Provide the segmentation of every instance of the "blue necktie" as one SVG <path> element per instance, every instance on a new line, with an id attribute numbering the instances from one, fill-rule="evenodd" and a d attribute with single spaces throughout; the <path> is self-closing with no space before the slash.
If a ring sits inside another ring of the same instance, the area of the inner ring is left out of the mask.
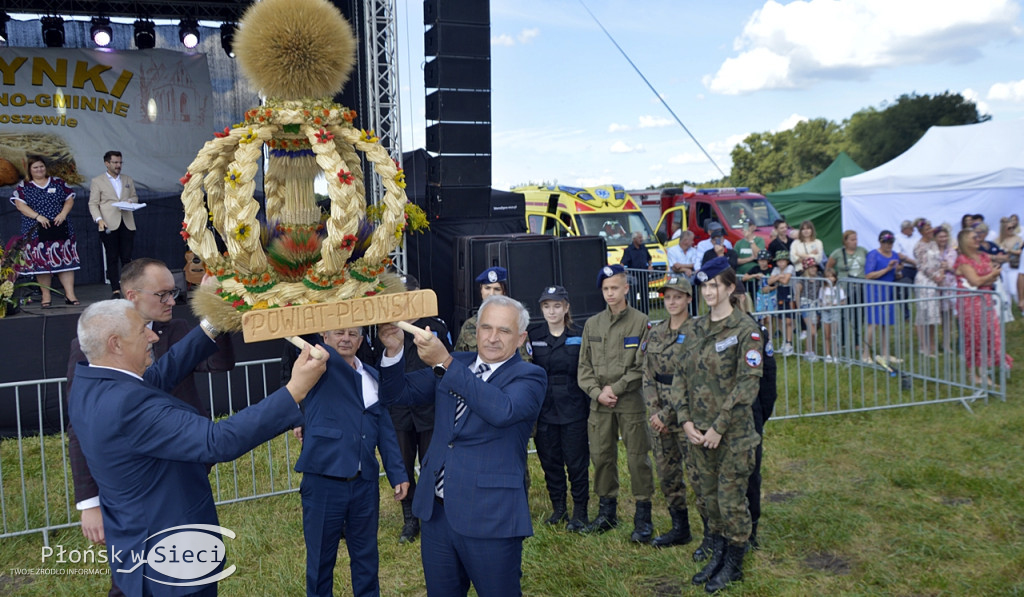
<path id="1" fill-rule="evenodd" d="M 435 483 L 435 495 L 443 499 L 444 497 L 444 466 L 439 471 Z M 464 399 L 458 395 L 457 400 L 455 414 L 456 425 L 465 413 L 467 406 Z M 490 370 L 490 366 L 486 363 L 480 363 L 475 372 L 476 376 L 482 379 L 483 375 Z"/>

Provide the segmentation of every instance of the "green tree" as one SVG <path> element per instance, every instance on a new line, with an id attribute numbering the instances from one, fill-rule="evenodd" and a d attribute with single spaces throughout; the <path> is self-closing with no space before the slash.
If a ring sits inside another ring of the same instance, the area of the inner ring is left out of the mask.
<path id="1" fill-rule="evenodd" d="M 866 169 L 877 167 L 903 153 L 919 140 L 931 126 L 949 126 L 971 124 L 987 121 L 992 116 L 979 114 L 976 104 L 957 93 L 947 92 L 935 96 L 911 94 L 903 94 L 892 104 L 883 104 L 881 109 L 870 107 L 853 114 L 845 124 L 846 136 L 851 148 L 847 151 L 855 161 Z"/>
<path id="2" fill-rule="evenodd" d="M 807 181 L 821 173 L 835 158 L 844 147 L 845 143 L 842 127 L 835 122 L 822 118 L 799 122 L 793 129 L 777 132 L 752 133 L 732 150 L 733 167 L 729 177 L 730 183 L 736 186 L 746 186 L 759 193 L 764 193 L 791 188 Z"/>

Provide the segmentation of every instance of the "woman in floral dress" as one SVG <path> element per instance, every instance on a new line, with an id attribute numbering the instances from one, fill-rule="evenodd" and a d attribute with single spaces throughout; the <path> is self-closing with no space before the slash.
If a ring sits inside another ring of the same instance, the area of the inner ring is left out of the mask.
<path id="1" fill-rule="evenodd" d="M 924 356 L 937 357 L 937 327 L 941 319 L 940 305 L 937 288 L 944 278 L 945 272 L 941 253 L 934 239 L 934 230 L 930 222 L 924 218 L 920 218 L 914 223 L 921 236 L 912 251 L 918 267 L 914 282 L 918 298 L 927 300 L 918 302 L 915 323 L 918 331 L 919 351 Z"/>
<path id="2" fill-rule="evenodd" d="M 1002 351 L 998 317 L 993 294 L 971 294 L 961 294 L 958 301 L 958 307 L 962 324 L 966 365 L 974 383 L 993 385 L 985 370 L 996 365 L 998 356 Z M 999 268 L 994 267 L 988 255 L 979 250 L 979 240 L 974 230 L 965 228 L 958 235 L 959 255 L 955 262 L 958 288 L 965 289 L 994 290 L 994 283 L 1000 276 Z M 1005 355 L 1005 366 L 1012 367 L 1012 357 Z"/>

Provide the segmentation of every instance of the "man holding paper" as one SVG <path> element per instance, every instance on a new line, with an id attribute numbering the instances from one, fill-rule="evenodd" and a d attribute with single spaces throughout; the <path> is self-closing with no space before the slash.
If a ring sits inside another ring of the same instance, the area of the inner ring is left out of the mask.
<path id="1" fill-rule="evenodd" d="M 120 267 L 132 260 L 132 254 L 135 230 L 133 210 L 119 208 L 116 203 L 138 204 L 138 197 L 134 181 L 126 175 L 121 175 L 122 163 L 122 154 L 118 151 L 107 151 L 104 155 L 105 173 L 92 179 L 89 196 L 89 207 L 92 218 L 97 224 L 101 242 L 105 251 L 106 274 L 111 286 L 113 294 L 112 298 L 122 298 L 120 287 Z"/>

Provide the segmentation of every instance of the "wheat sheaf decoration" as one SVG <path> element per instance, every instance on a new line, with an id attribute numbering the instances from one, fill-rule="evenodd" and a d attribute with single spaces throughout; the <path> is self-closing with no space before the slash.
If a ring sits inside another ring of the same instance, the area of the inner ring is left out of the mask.
<path id="1" fill-rule="evenodd" d="M 240 330 L 242 313 L 254 310 L 337 301 L 373 295 L 389 289 L 381 275 L 391 263 L 388 256 L 399 244 L 406 228 L 419 229 L 427 225 L 421 211 L 406 201 L 404 174 L 371 131 L 356 128 L 357 113 L 331 100 L 348 78 L 355 62 L 356 42 L 350 26 L 335 6 L 324 0 L 263 0 L 252 5 L 243 16 L 233 42 L 241 70 L 267 98 L 264 105 L 247 110 L 242 121 L 217 133 L 203 147 L 182 178 L 185 217 L 180 234 L 219 282 L 215 290 L 204 285 L 194 296 L 193 309 L 222 330 Z M 364 154 L 386 192 L 377 205 L 368 206 L 359 153 Z M 319 173 L 326 177 L 330 211 L 324 215 L 316 203 L 313 184 Z M 265 204 L 261 206 L 253 195 L 257 175 L 266 149 L 268 154 L 264 176 Z M 210 222 L 226 244 L 227 252 L 220 254 Z M 263 206 L 265 223 L 256 218 Z"/>

